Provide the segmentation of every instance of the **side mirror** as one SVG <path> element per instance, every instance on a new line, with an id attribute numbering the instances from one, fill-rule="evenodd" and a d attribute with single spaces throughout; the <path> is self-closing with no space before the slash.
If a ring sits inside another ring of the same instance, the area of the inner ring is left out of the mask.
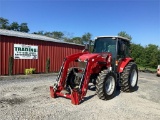
<path id="1" fill-rule="evenodd" d="M 89 44 L 85 44 L 85 50 L 89 50 Z"/>
<path id="2" fill-rule="evenodd" d="M 85 49 L 81 51 L 84 52 L 89 50 L 89 44 L 85 44 Z"/>

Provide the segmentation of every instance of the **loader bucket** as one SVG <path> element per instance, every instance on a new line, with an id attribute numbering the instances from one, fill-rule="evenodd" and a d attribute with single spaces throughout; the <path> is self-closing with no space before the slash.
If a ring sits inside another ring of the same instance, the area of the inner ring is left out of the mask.
<path id="1" fill-rule="evenodd" d="M 81 99 L 81 95 L 79 93 L 76 89 L 73 89 L 71 96 L 71 103 L 75 105 L 79 105 Z"/>
<path id="2" fill-rule="evenodd" d="M 50 96 L 53 98 L 57 97 L 56 96 L 54 92 L 54 90 L 52 86 L 50 86 Z"/>

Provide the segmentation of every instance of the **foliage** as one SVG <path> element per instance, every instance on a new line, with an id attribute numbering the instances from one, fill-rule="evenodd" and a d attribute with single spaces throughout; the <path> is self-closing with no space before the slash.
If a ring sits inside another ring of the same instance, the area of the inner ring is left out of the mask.
<path id="1" fill-rule="evenodd" d="M 132 51 L 131 55 L 134 59 L 137 64 L 143 67 L 156 68 L 158 67 L 156 66 L 160 64 L 160 48 L 156 45 L 150 44 L 144 47 L 139 44 L 131 44 L 131 51 Z"/>
<path id="2" fill-rule="evenodd" d="M 87 32 L 89 33 L 84 33 L 86 34 L 82 35 L 82 40 L 83 44 L 89 43 L 89 41 L 90 41 L 92 36 L 91 33 Z"/>
<path id="3" fill-rule="evenodd" d="M 131 51 L 131 56 L 135 61 L 138 65 L 142 67 L 153 68 L 155 69 L 157 66 L 158 65 L 160 64 L 160 47 L 156 45 L 150 44 L 146 46 L 145 47 L 140 45 L 141 44 L 136 44 L 132 43 L 130 47 Z M 132 39 L 131 35 L 128 34 L 124 31 L 122 31 L 118 33 L 118 36 L 120 36 L 128 38 L 129 40 L 133 40 Z"/>
<path id="4" fill-rule="evenodd" d="M 75 38 L 67 39 L 67 38 L 63 41 L 67 42 L 70 42 L 78 44 L 83 44 L 82 39 L 81 37 L 73 37 Z"/>
<path id="5" fill-rule="evenodd" d="M 33 34 L 42 35 L 56 39 L 60 39 L 59 40 L 63 39 L 64 33 L 59 31 L 47 32 L 41 31 L 37 31 L 39 32 L 33 32 Z"/>
<path id="6" fill-rule="evenodd" d="M 17 31 L 24 32 L 28 33 L 30 31 L 28 27 L 27 23 L 21 23 L 20 25 L 16 22 L 11 22 L 13 23 L 9 24 L 9 20 L 2 17 L 0 17 L 0 29 L 12 30 Z"/>
<path id="7" fill-rule="evenodd" d="M 13 56 L 10 56 L 9 59 L 8 65 L 9 63 L 8 67 L 9 67 L 8 71 L 9 69 L 9 75 L 12 75 L 13 67 L 14 61 Z"/>
<path id="8" fill-rule="evenodd" d="M 28 33 L 29 31 L 29 27 L 28 29 L 27 23 L 21 23 L 19 27 L 20 27 L 19 30 L 19 31 Z"/>
<path id="9" fill-rule="evenodd" d="M 131 44 L 131 55 L 134 59 L 137 64 L 143 64 L 145 62 L 143 58 L 144 58 L 144 53 L 143 55 L 144 49 L 140 44 Z"/>
<path id="10" fill-rule="evenodd" d="M 13 22 L 10 26 L 10 30 L 19 31 L 20 31 L 19 28 L 19 24 L 17 22 Z"/>
<path id="11" fill-rule="evenodd" d="M 82 37 L 74 37 L 70 39 L 69 38 L 65 38 L 64 41 L 68 42 L 77 43 L 75 44 L 80 44 L 85 45 L 83 44 L 88 44 L 91 39 L 92 36 L 91 33 L 87 32 L 89 33 L 84 33 L 86 34 L 82 35 Z"/>
<path id="12" fill-rule="evenodd" d="M 57 31 L 49 32 L 39 31 L 37 32 L 33 32 L 33 34 L 41 35 L 49 37 L 54 38 L 58 40 L 62 40 L 66 42 L 69 42 L 79 44 L 84 44 L 89 43 L 89 40 L 91 40 L 91 36 L 92 36 L 90 32 L 89 34 L 89 32 L 84 34 L 84 35 L 81 36 L 83 37 L 73 37 L 71 38 L 67 36 L 67 38 L 63 32 Z"/>
<path id="13" fill-rule="evenodd" d="M 50 59 L 49 57 L 46 61 L 46 73 L 48 73 L 50 69 Z"/>
<path id="14" fill-rule="evenodd" d="M 141 71 L 149 71 L 153 73 L 158 71 L 156 70 L 158 69 L 154 68 L 146 67 L 148 68 L 144 67 L 138 65 L 138 70 Z"/>
<path id="15" fill-rule="evenodd" d="M 26 75 L 35 73 L 36 69 L 35 68 L 31 68 L 29 69 L 25 69 L 24 74 Z"/>
<path id="16" fill-rule="evenodd" d="M 33 34 L 42 35 L 44 35 L 44 31 L 40 31 L 36 32 L 31 33 Z"/>
<path id="17" fill-rule="evenodd" d="M 53 38 L 58 39 L 63 39 L 61 38 L 65 35 L 61 32 L 59 31 L 54 31 L 53 33 L 52 31 L 53 37 Z"/>
<path id="18" fill-rule="evenodd" d="M 129 39 L 130 40 L 132 40 L 132 37 L 124 31 L 122 31 L 118 33 L 118 36 L 125 37 Z"/>
<path id="19" fill-rule="evenodd" d="M 8 19 L 7 19 L 0 17 L 0 28 L 3 29 L 9 29 L 9 23 Z"/>

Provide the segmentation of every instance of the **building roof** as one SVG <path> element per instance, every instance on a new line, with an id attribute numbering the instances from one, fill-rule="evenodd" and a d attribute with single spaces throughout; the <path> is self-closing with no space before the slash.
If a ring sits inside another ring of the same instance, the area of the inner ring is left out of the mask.
<path id="1" fill-rule="evenodd" d="M 128 38 L 119 36 L 99 36 L 94 39 L 103 37 L 114 38 L 118 38 L 123 39 L 129 41 L 130 41 Z"/>
<path id="2" fill-rule="evenodd" d="M 0 30 L 0 35 L 11 36 L 23 38 L 26 38 L 38 40 L 47 41 L 59 43 L 72 44 L 73 45 L 84 46 L 84 45 L 72 43 L 62 41 L 52 38 L 40 35 L 33 34 L 20 32 L 16 31 L 1 29 Z"/>

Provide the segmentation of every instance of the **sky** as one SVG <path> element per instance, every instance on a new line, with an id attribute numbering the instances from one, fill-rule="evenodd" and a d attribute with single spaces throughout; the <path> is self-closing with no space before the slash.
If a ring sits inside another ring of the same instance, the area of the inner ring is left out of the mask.
<path id="1" fill-rule="evenodd" d="M 145 46 L 149 44 L 155 44 L 160 46 L 160 0 L 0 0 L 0 17 L 8 19 L 10 23 L 15 22 L 21 23 L 25 22 L 27 23 L 31 33 L 39 31 L 49 32 L 54 31 L 60 31 L 65 33 L 69 37 L 74 37 L 81 36 L 89 31 L 92 35 L 93 40 L 96 36 L 100 36 L 117 35 L 120 31 L 124 31 L 132 36 L 132 42 L 138 44 Z"/>

